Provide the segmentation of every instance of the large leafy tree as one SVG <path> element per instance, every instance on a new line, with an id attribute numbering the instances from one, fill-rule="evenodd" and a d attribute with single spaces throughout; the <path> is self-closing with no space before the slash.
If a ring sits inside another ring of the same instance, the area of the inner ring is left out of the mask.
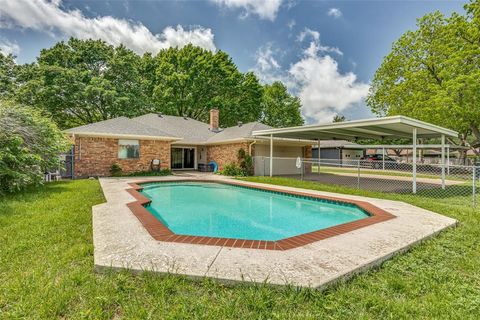
<path id="1" fill-rule="evenodd" d="M 72 38 L 67 42 L 59 42 L 51 48 L 43 50 L 35 63 L 16 66 L 12 56 L 0 56 L 0 97 L 13 97 L 19 103 L 32 106 L 50 115 L 62 129 L 121 116 L 134 116 L 152 112 L 160 112 L 171 115 L 186 116 L 208 122 L 210 108 L 219 108 L 221 126 L 235 125 L 238 121 L 247 122 L 260 120 L 275 126 L 286 126 L 304 123 L 299 111 L 300 101 L 288 93 L 284 85 L 280 82 L 265 86 L 265 90 L 252 72 L 241 73 L 229 56 L 223 51 L 213 52 L 191 45 L 180 48 L 171 48 L 160 51 L 156 56 L 148 53 L 140 56 L 123 46 L 114 47 L 100 40 L 80 40 Z"/>
<path id="2" fill-rule="evenodd" d="M 0 102 L 0 193 L 16 191 L 28 186 L 42 183 L 43 179 L 43 173 L 47 170 L 58 169 L 60 164 L 59 154 L 66 151 L 69 147 L 69 143 L 63 134 L 57 127 L 51 119 L 43 117 L 38 110 L 14 105 L 4 102 Z"/>
<path id="3" fill-rule="evenodd" d="M 14 60 L 14 56 L 10 54 L 4 55 L 0 50 L 0 99 L 8 99 L 12 97 L 15 91 L 16 83 L 16 65 Z"/>
<path id="4" fill-rule="evenodd" d="M 418 20 L 418 30 L 408 31 L 393 44 L 392 51 L 386 57 L 374 77 L 367 102 L 375 113 L 382 115 L 392 115 L 401 114 L 413 117 L 457 130 L 460 134 L 460 139 L 464 145 L 469 135 L 473 135 L 471 143 L 474 148 L 480 147 L 480 2 L 474 1 L 465 6 L 466 15 L 454 14 L 448 18 L 437 12 L 429 14 Z"/>
<path id="5" fill-rule="evenodd" d="M 264 123 L 273 127 L 283 127 L 303 125 L 304 121 L 300 114 L 301 104 L 299 98 L 289 94 L 286 87 L 283 83 L 277 81 L 269 85 L 265 85 L 264 88 L 262 103 L 262 116 L 261 121 Z"/>
<path id="6" fill-rule="evenodd" d="M 261 87 L 256 77 L 251 73 L 242 74 L 226 53 L 221 51 L 214 52 L 190 45 L 180 48 L 170 48 L 159 52 L 155 59 L 156 64 L 153 91 L 153 103 L 157 111 L 173 115 L 186 116 L 203 121 L 208 121 L 209 110 L 217 107 L 220 111 L 220 121 L 222 126 L 234 125 L 238 121 L 248 122 L 257 120 L 260 115 Z"/>
<path id="7" fill-rule="evenodd" d="M 135 115 L 140 113 L 146 99 L 142 90 L 142 83 L 139 71 L 141 64 L 141 58 L 130 50 L 122 46 L 115 48 L 100 40 L 79 40 L 71 38 L 68 42 L 60 42 L 51 48 L 42 50 L 36 65 L 30 66 L 29 70 L 24 70 L 24 83 L 18 91 L 17 98 L 20 102 L 35 106 L 50 113 L 61 127 L 69 127 L 107 119 L 123 115 Z"/>

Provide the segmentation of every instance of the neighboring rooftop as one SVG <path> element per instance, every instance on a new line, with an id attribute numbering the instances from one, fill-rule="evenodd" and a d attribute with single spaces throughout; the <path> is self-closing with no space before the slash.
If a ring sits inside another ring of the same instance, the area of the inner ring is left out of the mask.
<path id="1" fill-rule="evenodd" d="M 346 140 L 322 140 L 320 143 L 320 147 L 321 149 L 326 148 L 346 148 L 354 146 L 359 146 L 359 145 Z M 314 148 L 318 148 L 318 146 L 314 145 Z"/>

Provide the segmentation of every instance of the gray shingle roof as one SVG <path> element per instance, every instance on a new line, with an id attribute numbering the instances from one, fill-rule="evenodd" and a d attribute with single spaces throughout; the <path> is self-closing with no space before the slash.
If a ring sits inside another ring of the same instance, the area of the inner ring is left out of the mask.
<path id="1" fill-rule="evenodd" d="M 125 117 L 119 117 L 73 128 L 65 130 L 64 132 L 77 134 L 84 133 L 105 134 L 116 135 L 114 134 L 123 135 L 145 136 L 160 137 L 165 137 L 180 138 L 176 136 L 161 130 L 159 128 L 153 127 Z"/>
<path id="2" fill-rule="evenodd" d="M 189 144 L 202 143 L 206 142 L 208 139 L 216 134 L 209 130 L 209 124 L 189 118 L 164 115 L 160 116 L 157 114 L 150 113 L 132 119 L 143 124 L 157 128 L 174 136 L 182 137 L 181 143 Z"/>
<path id="3" fill-rule="evenodd" d="M 175 116 L 161 115 L 151 113 L 130 119 L 125 117 L 120 117 L 90 124 L 66 130 L 67 133 L 72 133 L 122 135 L 130 135 L 160 137 L 172 137 L 172 139 L 181 139 L 177 143 L 186 144 L 218 143 L 226 141 L 242 139 L 249 139 L 253 138 L 251 131 L 269 129 L 273 127 L 257 122 L 253 122 L 226 128 L 218 132 L 213 132 L 209 130 L 209 125 L 200 121 L 189 118 Z"/>
<path id="4" fill-rule="evenodd" d="M 270 129 L 273 127 L 257 122 L 252 122 L 244 124 L 226 128 L 220 132 L 217 133 L 213 136 L 208 139 L 206 143 L 212 143 L 225 141 L 243 138 L 253 138 L 252 131 L 259 130 Z"/>

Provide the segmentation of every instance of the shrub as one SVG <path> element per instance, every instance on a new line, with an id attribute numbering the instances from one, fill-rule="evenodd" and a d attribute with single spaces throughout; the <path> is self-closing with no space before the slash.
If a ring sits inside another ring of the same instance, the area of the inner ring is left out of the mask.
<path id="1" fill-rule="evenodd" d="M 221 173 L 222 174 L 228 176 L 244 176 L 244 173 L 242 169 L 234 163 L 231 163 L 226 165 Z"/>
<path id="2" fill-rule="evenodd" d="M 17 191 L 23 189 L 28 186 L 42 184 L 44 180 L 44 172 L 60 168 L 61 163 L 60 154 L 66 152 L 71 146 L 69 141 L 57 127 L 51 119 L 45 117 L 37 110 L 4 102 L 0 102 L 0 193 L 11 192 Z"/>
<path id="3" fill-rule="evenodd" d="M 121 165 L 117 163 L 113 163 L 110 168 L 110 172 L 111 176 L 122 176 L 122 170 L 123 172 Z"/>
<path id="4" fill-rule="evenodd" d="M 245 176 L 249 176 L 253 175 L 254 169 L 253 159 L 252 156 L 247 153 L 246 152 L 243 148 L 240 148 L 238 152 L 238 156 L 237 156 L 240 168 L 242 171 L 242 175 Z"/>

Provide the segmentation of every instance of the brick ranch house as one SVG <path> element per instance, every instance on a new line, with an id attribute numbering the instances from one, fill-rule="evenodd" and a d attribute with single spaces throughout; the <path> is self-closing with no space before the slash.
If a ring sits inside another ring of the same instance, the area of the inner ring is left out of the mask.
<path id="1" fill-rule="evenodd" d="M 75 177 L 109 176 L 112 164 L 116 163 L 120 165 L 124 173 L 128 173 L 151 170 L 152 164 L 158 161 L 161 169 L 184 170 L 198 170 L 203 168 L 212 161 L 216 162 L 220 171 L 228 164 L 237 162 L 238 149 L 242 148 L 255 158 L 255 174 L 263 174 L 265 170 L 265 162 L 263 157 L 269 157 L 269 140 L 252 136 L 252 131 L 272 128 L 259 122 L 252 122 L 222 129 L 219 125 L 219 111 L 213 108 L 210 112 L 210 125 L 187 117 L 170 116 L 152 113 L 133 118 L 121 117 L 94 123 L 65 130 L 74 143 L 74 149 L 73 172 Z M 274 150 L 274 157 L 286 157 L 290 158 L 303 157 L 311 158 L 311 143 L 305 141 L 282 139 L 275 139 Z M 283 170 L 286 175 L 295 167 L 291 165 L 280 166 L 275 170 Z"/>

